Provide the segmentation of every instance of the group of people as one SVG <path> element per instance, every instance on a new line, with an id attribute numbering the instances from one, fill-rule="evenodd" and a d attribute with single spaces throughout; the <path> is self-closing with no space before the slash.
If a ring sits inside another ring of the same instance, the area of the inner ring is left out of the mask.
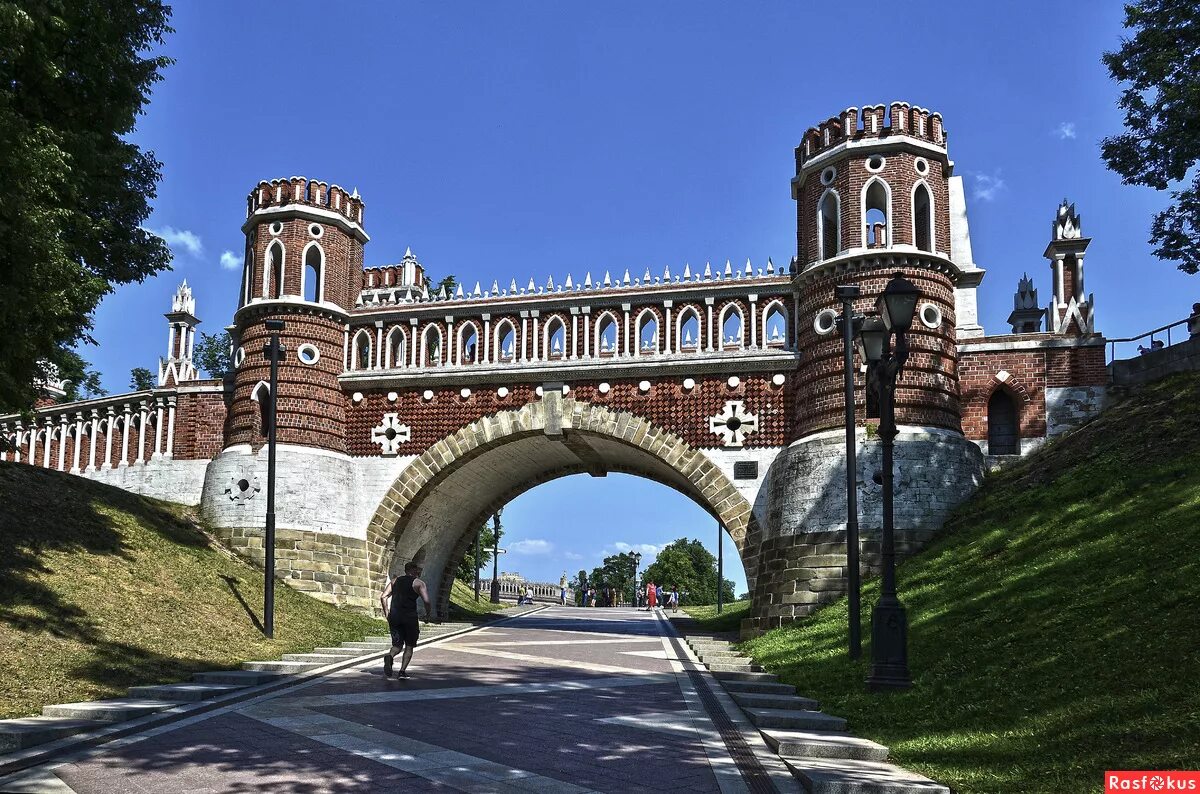
<path id="1" fill-rule="evenodd" d="M 621 593 L 615 588 L 603 586 L 599 588 L 591 587 L 583 594 L 583 607 L 613 607 L 622 605 Z"/>
<path id="2" fill-rule="evenodd" d="M 677 612 L 680 604 L 680 592 L 677 584 L 668 590 L 661 585 L 647 581 L 644 593 L 644 603 L 647 612 L 657 608 L 669 609 L 673 612 Z"/>

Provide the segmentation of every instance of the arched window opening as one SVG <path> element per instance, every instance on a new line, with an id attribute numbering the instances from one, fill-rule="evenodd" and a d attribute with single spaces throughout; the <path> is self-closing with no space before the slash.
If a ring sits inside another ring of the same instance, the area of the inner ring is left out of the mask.
<path id="1" fill-rule="evenodd" d="M 659 348 L 658 335 L 658 319 L 651 311 L 647 311 L 642 314 L 638 329 L 639 349 L 639 354 L 650 354 L 658 352 Z"/>
<path id="2" fill-rule="evenodd" d="M 353 345 L 351 367 L 356 370 L 367 370 L 371 368 L 371 339 L 369 331 L 363 330 L 355 336 Z"/>
<path id="3" fill-rule="evenodd" d="M 565 325 L 560 319 L 552 319 L 547 329 L 546 357 L 549 359 L 560 359 L 564 357 L 565 353 Z"/>
<path id="4" fill-rule="evenodd" d="M 787 339 L 787 321 L 786 316 L 780 304 L 776 303 L 769 307 L 764 322 L 764 330 L 763 337 L 765 345 L 769 347 L 785 347 Z"/>
<path id="5" fill-rule="evenodd" d="M 617 324 L 611 315 L 605 315 L 600 321 L 598 328 L 598 348 L 600 356 L 613 356 L 617 351 Z"/>
<path id="6" fill-rule="evenodd" d="M 406 341 L 404 333 L 400 328 L 396 328 L 389 334 L 387 347 L 388 365 L 391 368 L 399 368 L 405 366 L 406 360 Z"/>
<path id="7" fill-rule="evenodd" d="M 477 361 L 478 351 L 478 332 L 473 324 L 467 324 L 460 334 L 460 354 L 459 363 L 472 364 Z"/>
<path id="8" fill-rule="evenodd" d="M 509 322 L 506 321 L 497 328 L 497 359 L 502 362 L 507 361 L 512 361 L 515 356 L 515 327 Z"/>
<path id="9" fill-rule="evenodd" d="M 1016 404 L 1011 395 L 999 388 L 994 391 L 988 403 L 988 455 L 1017 455 L 1019 450 L 1018 414 Z"/>
<path id="10" fill-rule="evenodd" d="M 836 256 L 841 251 L 840 228 L 840 213 L 839 198 L 835 192 L 829 190 L 821 201 L 818 214 L 819 225 L 820 259 Z"/>
<path id="11" fill-rule="evenodd" d="M 323 296 L 322 274 L 323 270 L 323 252 L 318 245 L 314 244 L 306 250 L 303 277 L 303 293 L 305 301 L 316 302 L 322 301 Z"/>
<path id="12" fill-rule="evenodd" d="M 264 382 L 260 381 L 254 389 L 251 395 L 251 399 L 258 403 L 259 430 L 261 437 L 265 439 L 269 436 L 270 428 L 270 387 Z"/>
<path id="13" fill-rule="evenodd" d="M 736 349 L 743 346 L 743 325 L 741 313 L 731 306 L 724 315 L 721 325 L 721 338 L 720 349 Z"/>
<path id="14" fill-rule="evenodd" d="M 694 310 L 689 310 L 682 318 L 679 330 L 679 344 L 678 346 L 681 351 L 696 351 L 699 347 L 700 341 L 699 318 Z"/>
<path id="15" fill-rule="evenodd" d="M 928 188 L 923 184 L 919 184 L 914 190 L 913 205 L 914 243 L 919 250 L 932 252 L 931 199 Z"/>
<path id="16" fill-rule="evenodd" d="M 429 367 L 436 367 L 441 365 L 443 356 L 442 353 L 442 340 L 440 329 L 435 325 L 431 325 L 426 328 L 423 336 L 424 358 L 424 366 Z"/>
<path id="17" fill-rule="evenodd" d="M 864 237 L 868 247 L 873 248 L 887 247 L 889 243 L 889 236 L 890 232 L 888 214 L 890 200 L 888 190 L 883 180 L 875 179 L 869 184 L 864 193 Z"/>
<path id="18" fill-rule="evenodd" d="M 282 244 L 276 241 L 271 246 L 268 252 L 268 260 L 267 264 L 268 282 L 264 282 L 264 296 L 275 298 L 281 297 L 283 293 L 284 265 L 284 250 Z"/>

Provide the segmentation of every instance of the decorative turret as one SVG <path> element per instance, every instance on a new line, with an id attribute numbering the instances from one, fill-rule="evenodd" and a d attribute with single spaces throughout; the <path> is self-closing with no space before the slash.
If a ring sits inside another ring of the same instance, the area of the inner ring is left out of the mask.
<path id="1" fill-rule="evenodd" d="M 1038 303 L 1037 291 L 1028 275 L 1024 274 L 1019 282 L 1017 290 L 1014 296 L 1014 309 L 1007 321 L 1011 326 L 1014 334 L 1041 332 L 1041 326 L 1045 311 Z"/>
<path id="2" fill-rule="evenodd" d="M 1053 296 L 1047 312 L 1049 332 L 1060 335 L 1089 336 L 1094 334 L 1094 297 L 1086 294 L 1084 287 L 1084 255 L 1091 239 L 1082 236 L 1081 219 L 1073 205 L 1064 198 L 1052 223 L 1052 236 L 1044 255 L 1051 263 L 1053 275 Z"/>
<path id="3" fill-rule="evenodd" d="M 196 379 L 197 375 L 193 359 L 196 326 L 201 322 L 195 314 L 196 303 L 191 289 L 185 279 L 172 297 L 171 311 L 164 314 L 169 324 L 168 341 L 168 353 L 166 358 L 160 358 L 159 364 L 158 383 L 161 388 Z"/>

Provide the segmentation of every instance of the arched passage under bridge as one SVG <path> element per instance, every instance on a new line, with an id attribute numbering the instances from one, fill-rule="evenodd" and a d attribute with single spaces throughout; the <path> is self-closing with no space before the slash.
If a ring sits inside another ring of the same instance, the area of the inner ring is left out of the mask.
<path id="1" fill-rule="evenodd" d="M 726 527 L 747 572 L 747 583 L 753 593 L 761 531 L 750 504 L 711 460 L 677 436 L 636 415 L 561 396 L 557 391 L 547 390 L 543 398 L 514 411 L 505 411 L 477 420 L 431 446 L 400 473 L 372 518 L 367 531 L 367 553 L 371 580 L 381 584 L 411 558 L 422 562 L 438 616 L 446 616 L 453 573 L 474 536 L 475 528 L 499 507 L 537 485 L 571 474 L 621 472 L 653 479 L 688 496 Z"/>

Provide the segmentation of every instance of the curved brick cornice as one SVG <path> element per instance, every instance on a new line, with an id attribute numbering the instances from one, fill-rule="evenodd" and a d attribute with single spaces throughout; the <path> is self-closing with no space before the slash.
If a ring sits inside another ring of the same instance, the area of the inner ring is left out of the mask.
<path id="1" fill-rule="evenodd" d="M 571 436 L 595 441 L 595 463 L 606 469 L 649 477 L 687 494 L 724 524 L 744 561 L 755 553 L 760 533 L 749 504 L 722 472 L 702 453 L 675 435 L 638 416 L 550 393 L 547 399 L 482 418 L 435 443 L 406 467 L 386 494 L 367 528 L 368 565 L 372 582 L 381 586 L 386 579 L 394 548 L 404 545 L 406 530 L 423 509 L 456 509 L 451 506 L 437 507 L 439 486 L 475 461 L 483 470 L 493 462 L 479 459 L 516 441 L 541 438 L 570 445 Z M 577 467 L 547 463 L 543 472 L 517 483 L 495 487 L 482 509 L 472 509 L 467 521 L 456 521 L 463 529 L 441 540 L 452 548 L 440 571 L 426 571 L 443 583 L 437 594 L 439 614 L 444 614 L 452 573 L 473 535 L 473 530 L 490 512 L 536 484 L 589 469 L 585 459 Z"/>

